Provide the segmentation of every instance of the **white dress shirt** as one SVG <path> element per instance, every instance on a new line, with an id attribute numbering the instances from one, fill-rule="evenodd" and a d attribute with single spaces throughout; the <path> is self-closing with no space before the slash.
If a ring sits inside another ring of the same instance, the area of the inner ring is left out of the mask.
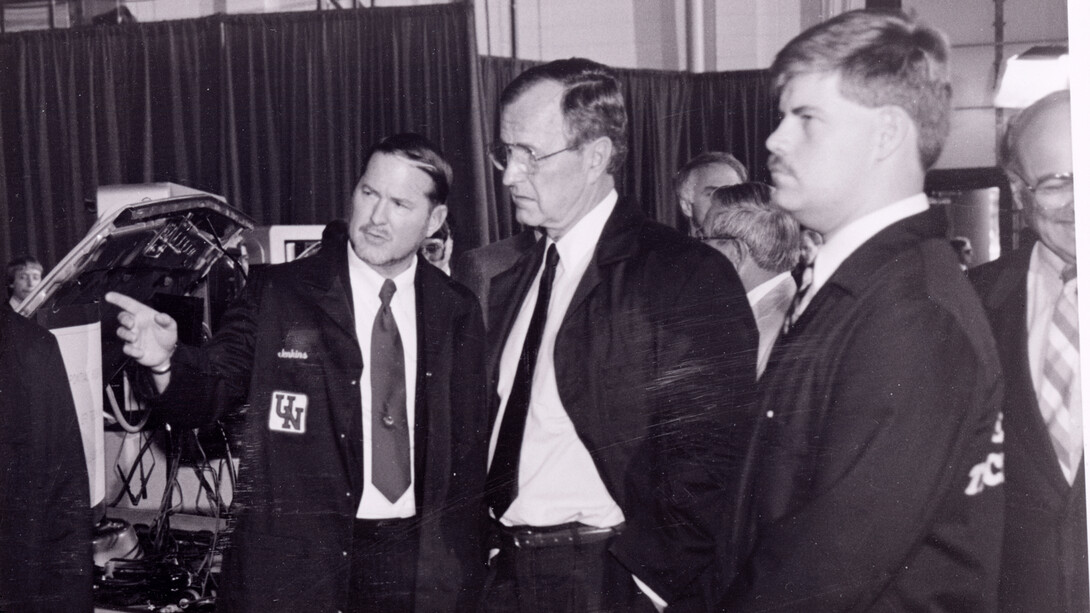
<path id="1" fill-rule="evenodd" d="M 849 256 L 872 237 L 897 222 L 928 210 L 930 205 L 926 196 L 921 192 L 872 212 L 825 236 L 824 244 L 819 247 L 814 262 L 812 283 L 796 310 L 796 315 L 802 313 L 816 294 Z"/>
<path id="2" fill-rule="evenodd" d="M 623 513 L 606 488 L 588 451 L 580 439 L 562 403 L 557 386 L 554 358 L 555 343 L 558 331 L 578 285 L 590 261 L 605 224 L 617 201 L 617 192 L 612 192 L 589 212 L 555 243 L 559 259 L 531 387 L 530 403 L 519 462 L 518 494 L 500 521 L 506 525 L 548 526 L 574 522 L 600 527 L 614 526 L 624 521 Z M 543 261 L 535 280 L 529 289 L 504 346 L 499 369 L 498 391 L 501 403 L 490 442 L 489 457 L 491 462 L 521 352 L 535 305 L 541 273 L 545 266 Z"/>
<path id="3" fill-rule="evenodd" d="M 746 295 L 749 303 L 752 308 L 763 298 L 786 279 L 790 277 L 790 271 L 785 271 L 767 280 L 751 290 Z"/>
<path id="4" fill-rule="evenodd" d="M 410 486 L 396 502 L 391 503 L 371 482 L 373 463 L 371 459 L 372 450 L 371 431 L 372 420 L 371 351 L 371 336 L 375 318 L 381 305 L 379 294 L 385 278 L 357 256 L 349 242 L 347 248 L 355 327 L 364 365 L 359 382 L 362 411 L 363 443 L 363 470 L 364 482 L 363 493 L 356 517 L 362 519 L 404 518 L 414 516 L 416 512 L 414 485 L 415 479 L 414 428 L 417 357 L 417 341 L 415 291 L 414 285 L 417 260 L 415 256 L 409 268 L 393 279 L 397 289 L 390 301 L 390 307 L 397 325 L 404 353 L 407 419 L 409 426 Z"/>
<path id="5" fill-rule="evenodd" d="M 1063 283 L 1060 276 L 1066 265 L 1060 257 L 1038 241 L 1034 246 L 1030 258 L 1027 277 L 1027 352 L 1032 381 L 1036 395 L 1040 397 L 1045 355 L 1047 350 L 1049 329 L 1056 304 L 1063 290 Z M 1071 407 L 1081 407 L 1081 379 L 1077 373 L 1073 380 L 1071 390 Z M 1061 468 L 1070 482 L 1074 476 L 1066 474 L 1067 469 L 1061 462 Z M 1072 411 L 1073 416 L 1081 416 L 1081 411 Z"/>

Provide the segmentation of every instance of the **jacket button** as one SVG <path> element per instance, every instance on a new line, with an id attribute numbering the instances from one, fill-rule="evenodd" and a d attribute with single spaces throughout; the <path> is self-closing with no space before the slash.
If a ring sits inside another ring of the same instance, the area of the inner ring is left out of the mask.
<path id="1" fill-rule="evenodd" d="M 350 385 L 352 386 L 356 386 L 357 384 L 357 380 L 354 379 L 350 381 Z"/>
<path id="2" fill-rule="evenodd" d="M 774 417 L 774 413 L 772 410 L 768 410 L 766 413 L 766 417 L 770 419 Z"/>
<path id="3" fill-rule="evenodd" d="M 345 439 L 346 437 L 347 436 L 343 433 L 342 433 L 339 435 L 341 439 Z"/>

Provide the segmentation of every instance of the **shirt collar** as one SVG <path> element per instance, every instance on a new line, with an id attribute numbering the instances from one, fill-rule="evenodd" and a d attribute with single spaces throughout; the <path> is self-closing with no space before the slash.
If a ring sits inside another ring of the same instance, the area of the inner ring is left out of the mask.
<path id="1" fill-rule="evenodd" d="M 351 279 L 361 281 L 363 285 L 356 291 L 377 297 L 386 278 L 359 257 L 355 252 L 350 241 L 347 241 L 349 271 Z M 418 257 L 414 254 L 411 262 L 408 268 L 394 277 L 393 280 L 397 289 L 395 296 L 400 295 L 404 296 L 413 291 Z"/>
<path id="2" fill-rule="evenodd" d="M 1030 256 L 1037 260 L 1039 274 L 1050 274 L 1059 280 L 1063 272 L 1067 265 L 1062 258 L 1050 249 L 1041 241 L 1037 241 L 1033 248 L 1034 253 Z"/>
<path id="3" fill-rule="evenodd" d="M 785 278 L 790 278 L 790 271 L 785 271 L 767 280 L 751 290 L 747 294 L 748 301 L 751 307 L 755 305 L 781 283 L 783 282 Z"/>
<path id="4" fill-rule="evenodd" d="M 814 262 L 814 271 L 813 282 L 808 293 L 812 294 L 822 287 L 848 257 L 867 241 L 884 229 L 899 221 L 928 210 L 929 202 L 925 194 L 921 192 L 881 208 L 855 220 L 825 237 L 825 242 L 818 250 Z"/>
<path id="5" fill-rule="evenodd" d="M 552 243 L 556 244 L 560 262 L 566 269 L 570 269 L 573 264 L 585 260 L 589 260 L 605 226 L 618 200 L 617 190 L 611 190 L 608 195 L 588 212 L 566 233 L 557 242 L 547 238 L 547 245 Z"/>

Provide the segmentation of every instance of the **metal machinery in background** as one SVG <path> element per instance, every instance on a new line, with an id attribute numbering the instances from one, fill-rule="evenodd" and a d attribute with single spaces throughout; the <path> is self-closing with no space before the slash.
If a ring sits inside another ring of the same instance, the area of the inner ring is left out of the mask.
<path id="1" fill-rule="evenodd" d="M 171 432 L 168 427 L 145 428 L 148 416 L 133 393 L 126 372 L 131 366 L 115 334 L 117 309 L 102 300 L 107 291 L 121 292 L 171 315 L 178 321 L 180 341 L 199 346 L 209 334 L 209 278 L 237 273 L 243 266 L 231 253 L 241 244 L 243 234 L 254 222 L 217 196 L 168 183 L 99 189 L 99 220 L 17 310 L 51 330 L 58 338 L 79 415 L 91 486 L 91 504 L 102 518 L 95 535 L 96 605 L 119 609 L 138 605 L 144 610 L 183 604 L 195 611 L 212 604 L 214 591 L 213 569 L 217 562 L 217 543 L 237 467 L 223 431 L 218 455 L 197 432 Z"/>

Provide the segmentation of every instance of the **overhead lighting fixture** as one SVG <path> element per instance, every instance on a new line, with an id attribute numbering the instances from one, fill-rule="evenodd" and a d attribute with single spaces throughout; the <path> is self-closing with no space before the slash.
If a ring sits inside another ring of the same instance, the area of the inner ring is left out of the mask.
<path id="1" fill-rule="evenodd" d="M 993 105 L 999 108 L 1023 108 L 1051 93 L 1069 88 L 1068 48 L 1064 44 L 1054 46 L 1035 46 L 1024 52 L 1007 59 Z"/>

